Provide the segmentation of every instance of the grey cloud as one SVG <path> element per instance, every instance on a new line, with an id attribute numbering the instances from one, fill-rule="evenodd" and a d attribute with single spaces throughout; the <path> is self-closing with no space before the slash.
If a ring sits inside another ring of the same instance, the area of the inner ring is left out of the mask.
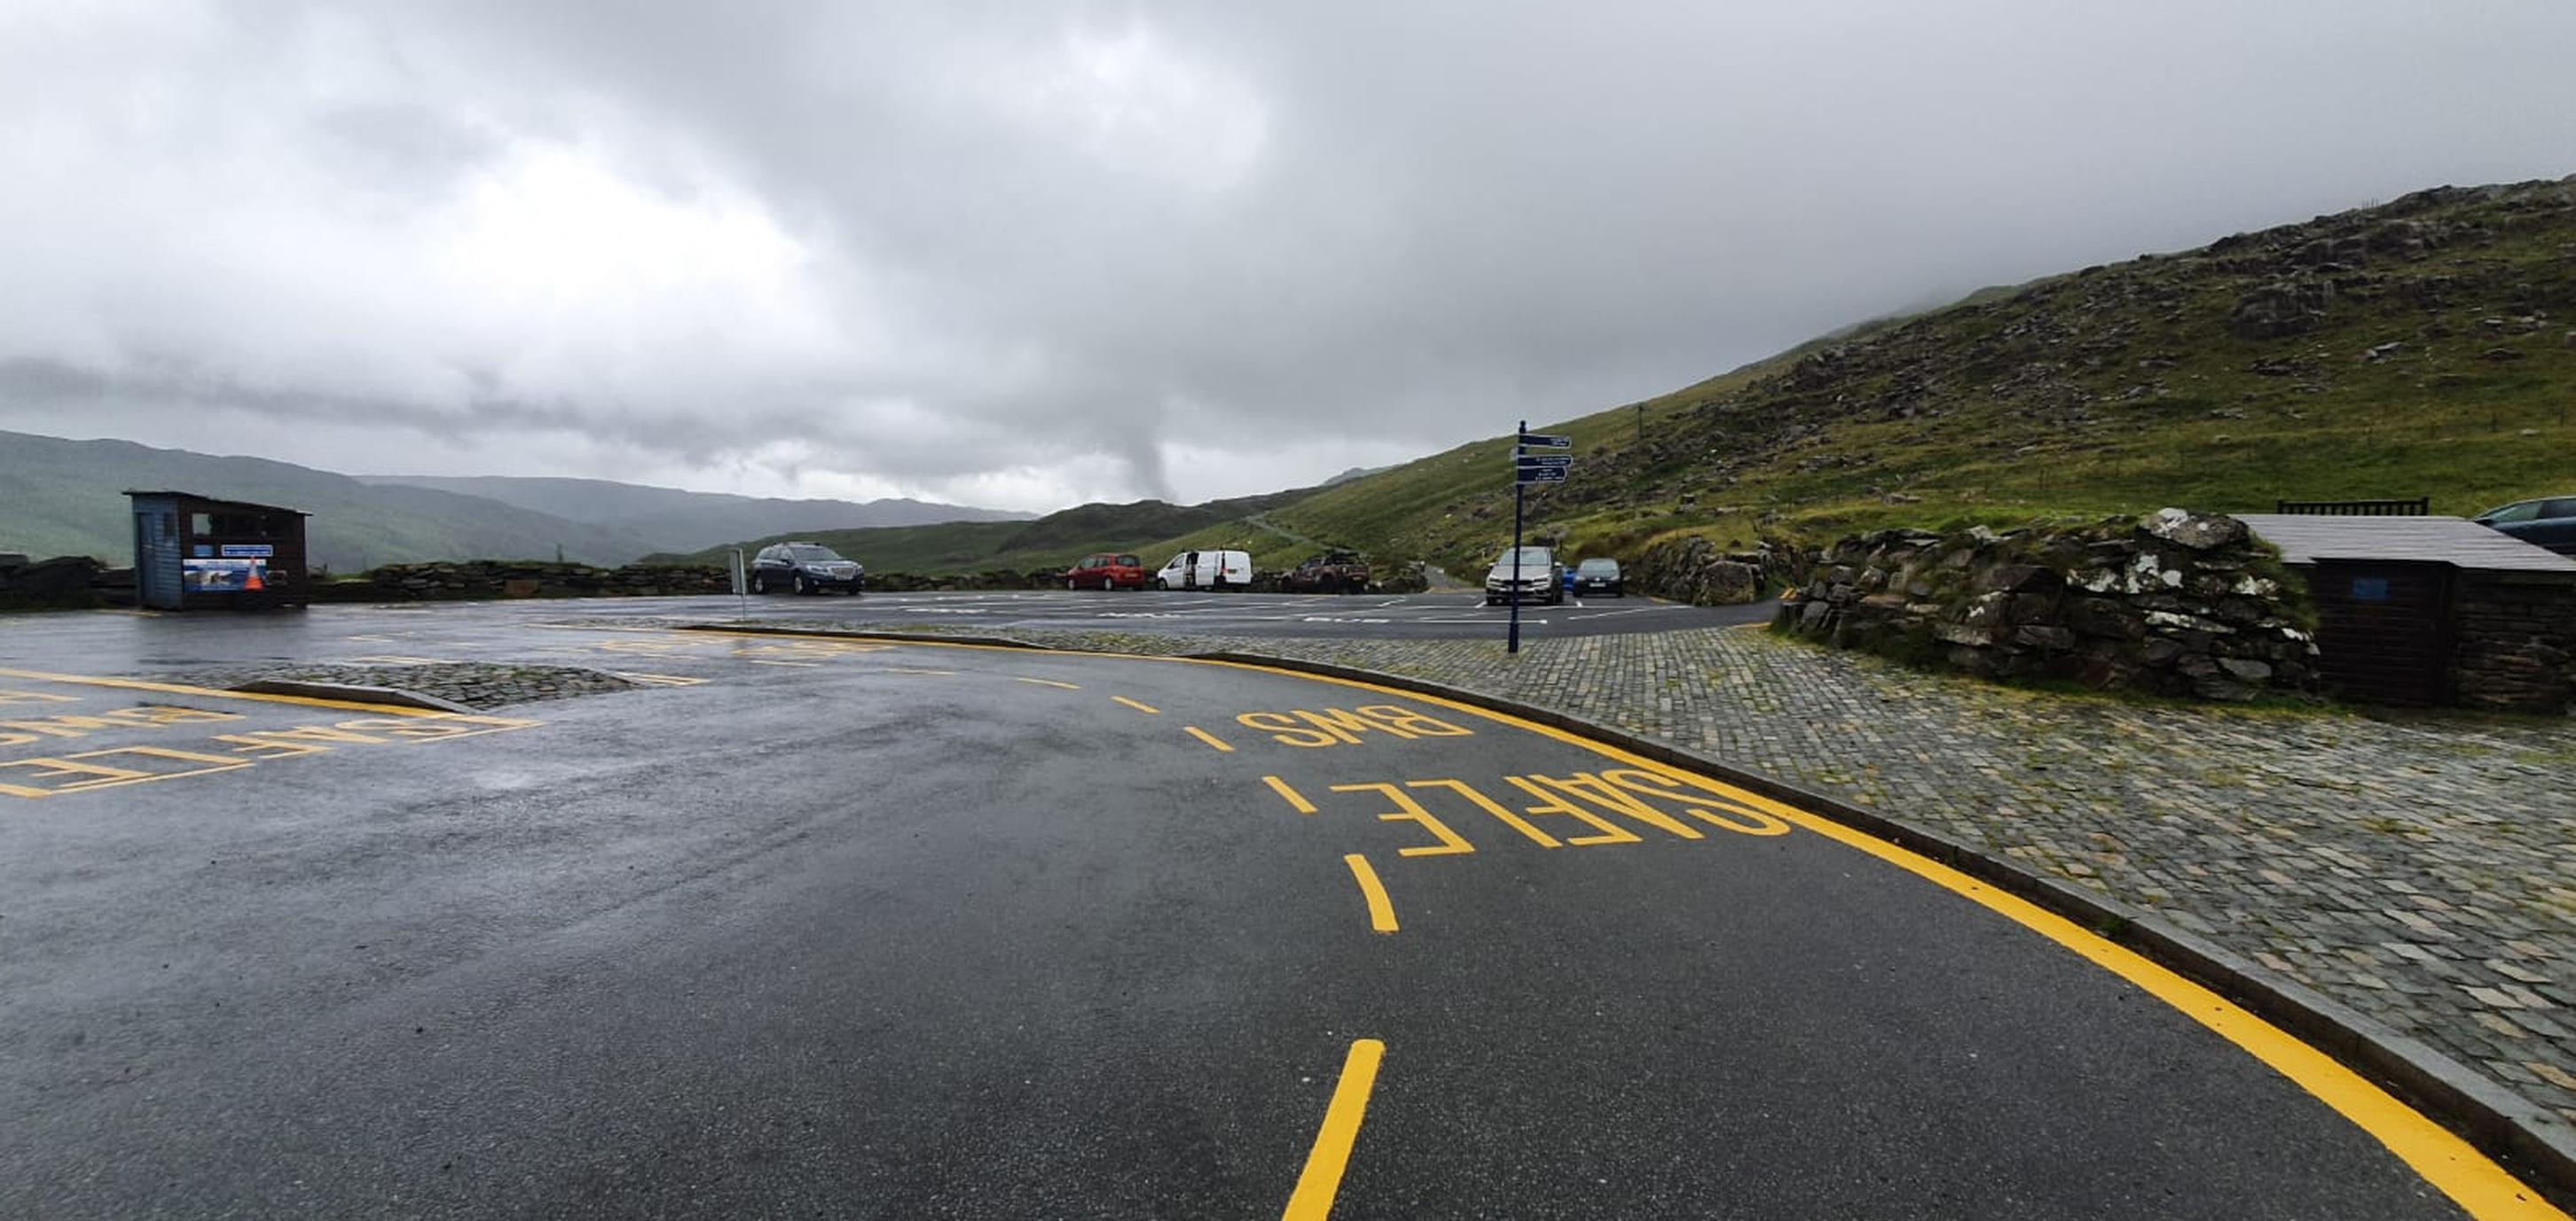
<path id="1" fill-rule="evenodd" d="M 1267 470 L 1259 458 L 1321 437 L 1423 450 L 1661 392 L 1873 313 L 2386 197 L 2429 184 L 2564 175 L 2576 132 L 2576 82 L 2558 61 L 2576 25 L 2563 3 L 2072 6 L 2055 4 L 1613 5 L 512 4 L 213 9 L 214 28 L 71 40 L 96 82 L 36 121 L 0 118 L 0 158 L 65 141 L 73 181 L 1 213 L 0 264 L 29 252 L 33 287 L 0 296 L 1 397 L 73 386 L 454 438 L 587 436 L 729 479 L 758 462 L 928 486 L 1002 470 L 1066 471 L 1059 493 L 1212 495 L 1266 490 L 1337 470 Z M 120 71 L 201 82 L 203 107 L 139 138 L 118 110 Z M 1161 445 L 1239 455 L 1226 484 L 1166 462 Z M 0 67 L 47 52 L 33 34 L 0 25 Z M 164 214 L 190 236 L 178 251 L 145 238 Z M 303 461 L 364 469 L 372 455 L 312 452 Z M 78 201 L 104 195 L 131 205 L 92 215 Z"/>

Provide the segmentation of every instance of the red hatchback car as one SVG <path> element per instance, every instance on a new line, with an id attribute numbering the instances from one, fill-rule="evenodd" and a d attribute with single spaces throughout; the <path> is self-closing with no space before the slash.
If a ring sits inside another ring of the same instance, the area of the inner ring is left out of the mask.
<path id="1" fill-rule="evenodd" d="M 1088 556 L 1064 572 L 1065 588 L 1072 590 L 1086 588 L 1143 590 L 1152 578 L 1143 567 L 1139 555 L 1100 553 Z"/>

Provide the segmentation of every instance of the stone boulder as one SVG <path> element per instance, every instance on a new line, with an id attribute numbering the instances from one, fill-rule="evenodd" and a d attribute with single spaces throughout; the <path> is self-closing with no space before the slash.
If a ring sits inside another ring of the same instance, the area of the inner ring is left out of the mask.
<path id="1" fill-rule="evenodd" d="M 2323 323 L 2335 293 L 2331 281 L 2302 279 L 2276 282 L 2253 289 L 2240 297 L 2231 311 L 2228 326 L 2231 334 L 2243 339 L 2272 339 L 2311 332 Z"/>
<path id="2" fill-rule="evenodd" d="M 2142 527 L 2150 535 L 2198 551 L 2242 546 L 2249 537 L 2249 530 L 2241 520 L 2222 514 L 2196 514 L 2183 509 L 2167 507 L 2148 517 Z"/>

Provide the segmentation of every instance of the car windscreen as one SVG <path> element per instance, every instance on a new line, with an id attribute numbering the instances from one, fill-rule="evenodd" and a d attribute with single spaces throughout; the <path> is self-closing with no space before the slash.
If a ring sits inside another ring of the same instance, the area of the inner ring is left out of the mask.
<path id="1" fill-rule="evenodd" d="M 1551 562 L 1549 550 L 1542 548 L 1532 548 L 1527 547 L 1519 549 L 1519 563 L 1523 566 L 1545 566 Z M 1496 562 L 1496 567 L 1510 567 L 1513 562 L 1513 552 L 1505 552 Z"/>
<path id="2" fill-rule="evenodd" d="M 838 561 L 843 558 L 829 548 L 818 546 L 799 546 L 788 548 L 789 558 L 799 561 L 810 562 L 823 562 Z"/>
<path id="3" fill-rule="evenodd" d="M 1578 567 L 1578 572 L 1582 574 L 1611 576 L 1618 574 L 1619 566 L 1615 560 L 1595 558 L 1582 561 Z"/>
<path id="4" fill-rule="evenodd" d="M 1141 558 L 1131 554 L 1123 554 L 1115 557 L 1114 561 L 1115 565 L 1125 567 L 1136 567 L 1141 566 Z"/>

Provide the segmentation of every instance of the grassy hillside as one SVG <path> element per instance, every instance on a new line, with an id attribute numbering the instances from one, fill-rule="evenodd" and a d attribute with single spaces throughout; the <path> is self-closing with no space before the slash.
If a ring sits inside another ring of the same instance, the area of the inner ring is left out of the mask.
<path id="1" fill-rule="evenodd" d="M 1631 554 L 1653 538 L 1685 530 L 1741 542 L 1766 532 L 1821 537 L 1884 525 L 2138 512 L 2169 504 L 2233 511 L 2269 510 L 2276 499 L 2431 496 L 2436 512 L 2468 514 L 2520 497 L 2576 490 L 2576 178 L 2506 187 L 2431 190 L 2375 207 L 1978 294 L 1953 307 L 1862 328 L 1648 402 L 1642 442 L 1630 407 L 1545 427 L 1578 438 L 1573 482 L 1530 496 L 1533 520 L 1576 550 Z M 1394 555 L 1472 565 L 1503 544 L 1511 523 L 1505 440 L 1496 438 L 1331 489 L 1270 515 L 1272 524 Z"/>
<path id="2" fill-rule="evenodd" d="M 822 499 L 782 499 L 698 492 L 596 479 L 500 477 L 359 476 L 363 483 L 422 487 L 491 499 L 543 514 L 613 528 L 651 541 L 662 550 L 689 550 L 721 544 L 729 540 L 789 531 L 914 525 L 966 521 L 1022 521 L 1031 515 L 905 499 L 884 499 L 862 502 Z"/>
<path id="3" fill-rule="evenodd" d="M 308 526 L 312 560 L 344 572 L 384 563 L 453 558 L 553 559 L 559 546 L 566 558 L 606 564 L 625 563 L 651 548 L 643 540 L 621 530 L 534 513 L 486 499 L 415 487 L 372 486 L 341 475 L 261 459 L 212 456 L 110 440 L 83 441 L 0 432 L 0 550 L 42 555 L 87 554 L 117 565 L 133 560 L 128 488 L 173 489 L 302 509 L 314 515 Z"/>
<path id="4" fill-rule="evenodd" d="M 1022 571 L 1065 566 L 1094 550 L 1150 552 L 1159 559 L 1175 549 L 1169 540 L 1264 512 L 1307 495 L 1306 489 L 1270 495 L 1219 500 L 1193 506 L 1176 506 L 1156 499 L 1123 504 L 1089 504 L 1022 522 L 960 522 L 931 525 L 840 530 L 799 530 L 752 539 L 740 544 L 747 551 L 775 542 L 795 539 L 819 542 L 878 571 L 927 574 L 1009 569 Z M 725 548 L 717 547 L 686 554 L 648 556 L 648 562 L 725 562 Z"/>

